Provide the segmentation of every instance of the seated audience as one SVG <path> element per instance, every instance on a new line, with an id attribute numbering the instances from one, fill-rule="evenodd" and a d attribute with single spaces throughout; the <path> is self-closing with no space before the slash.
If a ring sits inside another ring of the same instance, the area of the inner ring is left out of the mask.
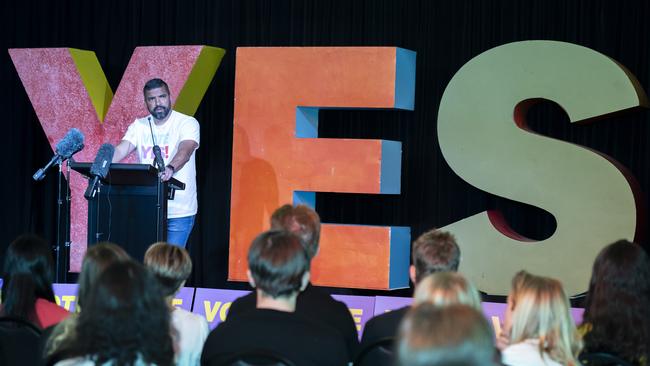
<path id="1" fill-rule="evenodd" d="M 343 336 L 335 329 L 303 316 L 296 311 L 298 294 L 308 286 L 310 260 L 298 237 L 286 231 L 272 230 L 260 234 L 252 243 L 248 253 L 248 269 L 249 282 L 256 290 L 256 308 L 242 313 L 235 317 L 229 317 L 210 333 L 203 349 L 202 358 L 202 365 L 221 365 L 223 360 L 236 353 L 257 350 L 272 351 L 292 361 L 297 365 L 306 366 L 314 365 L 335 366 L 348 364 L 349 357 Z"/>
<path id="2" fill-rule="evenodd" d="M 144 259 L 145 266 L 152 272 L 159 281 L 171 315 L 171 324 L 177 333 L 176 365 L 180 366 L 199 365 L 201 352 L 209 331 L 207 321 L 204 317 L 176 307 L 172 303 L 174 297 L 184 285 L 192 270 L 192 262 L 188 253 L 184 248 L 162 242 L 158 242 L 149 247 L 145 254 Z"/>
<path id="3" fill-rule="evenodd" d="M 53 359 L 64 359 L 56 363 L 57 366 L 85 365 L 133 365 L 154 364 L 160 366 L 174 365 L 174 353 L 170 330 L 170 314 L 157 280 L 141 265 L 132 261 L 113 263 L 100 274 L 95 284 L 91 287 L 83 305 L 83 311 L 79 314 L 74 332 L 74 338 L 63 347 Z"/>
<path id="4" fill-rule="evenodd" d="M 502 352 L 502 362 L 507 365 L 547 366 L 574 365 L 579 365 L 577 358 L 582 346 L 581 341 L 570 313 L 569 301 L 560 282 L 551 278 L 536 276 L 521 270 L 512 280 L 512 290 L 507 299 L 508 304 L 505 316 L 504 330 L 509 336 L 509 344 Z"/>
<path id="5" fill-rule="evenodd" d="M 41 328 L 49 327 L 65 319 L 70 313 L 56 304 L 52 286 L 53 268 L 50 246 L 42 239 L 34 235 L 22 235 L 13 241 L 6 250 L 2 276 L 3 280 L 1 297 L 0 316 L 20 318 L 31 322 Z"/>
<path id="6" fill-rule="evenodd" d="M 296 308 L 296 313 L 315 321 L 337 329 L 345 338 L 349 354 L 354 355 L 359 344 L 358 335 L 354 321 L 347 306 L 343 303 L 335 300 L 323 290 L 309 284 L 298 296 Z M 271 215 L 271 229 L 286 230 L 299 236 L 310 261 L 316 256 L 319 250 L 320 228 L 321 224 L 318 214 L 312 209 L 304 205 L 293 206 L 288 204 L 280 207 Z M 234 317 L 245 312 L 256 308 L 257 291 L 253 292 L 234 301 L 229 309 L 228 317 Z"/>
<path id="7" fill-rule="evenodd" d="M 647 365 L 650 354 L 650 260 L 646 252 L 638 245 L 624 240 L 620 240 L 604 248 L 597 257 L 594 263 L 586 301 L 583 323 L 579 330 L 584 332 L 585 352 L 604 352 L 612 354 L 636 365 Z"/>
<path id="8" fill-rule="evenodd" d="M 422 303 L 409 310 L 400 327 L 398 343 L 398 366 L 486 366 L 497 365 L 493 360 L 495 352 L 494 337 L 490 326 L 480 311 L 470 306 L 457 304 L 441 307 L 428 303 Z"/>
<path id="9" fill-rule="evenodd" d="M 104 242 L 89 246 L 83 258 L 82 267 L 78 280 L 78 286 L 76 304 L 76 312 L 79 313 L 84 305 L 89 301 L 88 296 L 99 276 L 108 266 L 114 263 L 126 261 L 130 259 L 129 255 L 120 246 L 108 242 Z M 65 343 L 73 340 L 78 314 L 72 314 L 72 315 L 52 328 L 46 329 L 43 336 L 45 344 L 45 356 L 48 357 L 56 353 Z"/>
<path id="10" fill-rule="evenodd" d="M 445 272 L 456 272 L 458 268 L 460 260 L 460 250 L 453 235 L 447 232 L 441 231 L 437 229 L 433 229 L 421 235 L 417 240 L 413 242 L 411 254 L 412 258 L 412 264 L 409 269 L 409 275 L 412 282 L 417 286 L 421 280 L 432 273 Z M 396 336 L 400 322 L 410 307 L 406 306 L 374 317 L 366 323 L 362 337 L 360 350 L 378 340 L 383 338 Z"/>

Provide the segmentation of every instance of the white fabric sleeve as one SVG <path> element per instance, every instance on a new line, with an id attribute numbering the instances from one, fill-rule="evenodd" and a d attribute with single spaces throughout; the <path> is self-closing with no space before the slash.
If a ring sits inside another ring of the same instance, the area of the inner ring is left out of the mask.
<path id="1" fill-rule="evenodd" d="M 183 122 L 180 132 L 180 137 L 179 141 L 190 140 L 195 141 L 200 146 L 200 126 L 198 122 L 195 118 L 191 117 L 186 119 Z"/>
<path id="2" fill-rule="evenodd" d="M 137 124 L 137 120 L 136 120 L 131 124 L 130 124 L 123 138 L 121 139 L 130 142 L 132 145 L 137 147 L 138 143 L 138 135 L 139 135 L 137 131 L 138 127 Z"/>

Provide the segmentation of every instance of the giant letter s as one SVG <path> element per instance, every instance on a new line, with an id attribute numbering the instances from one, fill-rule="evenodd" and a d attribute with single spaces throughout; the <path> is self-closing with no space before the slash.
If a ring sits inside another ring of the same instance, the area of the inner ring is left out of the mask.
<path id="1" fill-rule="evenodd" d="M 492 294 L 507 294 L 511 277 L 517 270 L 525 268 L 537 274 L 548 275 L 561 279 L 568 293 L 577 294 L 586 290 L 593 260 L 603 246 L 621 238 L 634 239 L 637 228 L 637 209 L 641 204 L 625 174 L 611 159 L 579 146 L 537 135 L 525 129 L 525 110 L 532 100 L 541 98 L 556 102 L 565 110 L 572 122 L 584 121 L 607 114 L 647 104 L 646 97 L 635 78 L 613 60 L 588 48 L 566 43 L 550 41 L 527 41 L 508 44 L 487 51 L 468 62 L 455 75 L 444 92 L 439 111 L 438 132 L 442 152 L 449 165 L 464 180 L 485 191 L 542 208 L 555 216 L 558 225 L 552 237 L 535 243 L 525 240 L 506 228 L 495 229 L 497 215 L 484 212 L 444 227 L 456 235 L 463 252 L 460 270 L 468 275 L 482 290 Z"/>

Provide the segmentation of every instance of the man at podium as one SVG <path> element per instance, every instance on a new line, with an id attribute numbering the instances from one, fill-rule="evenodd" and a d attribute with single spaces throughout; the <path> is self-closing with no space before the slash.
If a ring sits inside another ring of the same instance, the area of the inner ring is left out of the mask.
<path id="1" fill-rule="evenodd" d="M 168 202 L 167 241 L 172 244 L 184 247 L 191 232 L 198 207 L 196 185 L 195 150 L 199 147 L 200 139 L 200 129 L 198 121 L 194 118 L 171 109 L 171 98 L 168 85 L 161 79 L 155 78 L 146 82 L 143 89 L 145 105 L 151 114 L 143 118 L 136 119 L 128 128 L 121 142 L 116 146 L 113 158 L 114 163 L 122 160 L 135 150 L 140 163 L 156 165 L 160 172 L 160 176 L 163 181 L 169 180 L 172 176 L 186 185 L 184 190 L 177 191 L 174 199 Z"/>

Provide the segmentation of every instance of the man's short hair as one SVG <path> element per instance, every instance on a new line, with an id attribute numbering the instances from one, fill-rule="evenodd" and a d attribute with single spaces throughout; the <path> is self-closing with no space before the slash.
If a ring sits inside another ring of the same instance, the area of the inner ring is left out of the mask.
<path id="1" fill-rule="evenodd" d="M 440 307 L 427 303 L 423 303 L 409 310 L 400 326 L 398 345 L 398 366 L 485 366 L 494 365 L 495 351 L 494 337 L 490 326 L 482 313 L 467 305 L 457 304 L 444 307 Z"/>
<path id="2" fill-rule="evenodd" d="M 437 272 L 454 272 L 458 270 L 460 259 L 460 250 L 453 235 L 447 232 L 434 229 L 421 235 L 417 240 L 413 242 L 412 251 L 412 262 L 415 267 L 416 277 L 416 283 L 429 274 Z"/>
<path id="3" fill-rule="evenodd" d="M 165 88 L 168 94 L 169 94 L 169 88 L 166 82 L 161 79 L 157 78 L 153 78 L 155 79 L 151 79 L 146 82 L 143 88 L 143 94 L 150 90 L 163 87 Z"/>
<path id="4" fill-rule="evenodd" d="M 248 265 L 256 287 L 265 294 L 275 298 L 288 296 L 301 290 L 304 273 L 309 272 L 310 262 L 298 236 L 284 230 L 270 230 L 261 234 L 254 239 L 249 249 L 248 256 Z"/>
<path id="5" fill-rule="evenodd" d="M 192 262 L 188 252 L 183 248 L 164 242 L 158 242 L 151 245 L 144 254 L 144 263 L 147 269 L 151 271 L 160 283 L 165 296 L 170 296 L 175 294 L 183 283 L 189 276 L 192 270 Z"/>
<path id="6" fill-rule="evenodd" d="M 286 204 L 275 210 L 271 217 L 271 229 L 282 229 L 296 234 L 300 239 L 310 260 L 315 256 L 318 251 L 320 235 L 320 229 L 321 225 L 319 215 L 311 208 L 305 205 L 294 205 Z"/>

